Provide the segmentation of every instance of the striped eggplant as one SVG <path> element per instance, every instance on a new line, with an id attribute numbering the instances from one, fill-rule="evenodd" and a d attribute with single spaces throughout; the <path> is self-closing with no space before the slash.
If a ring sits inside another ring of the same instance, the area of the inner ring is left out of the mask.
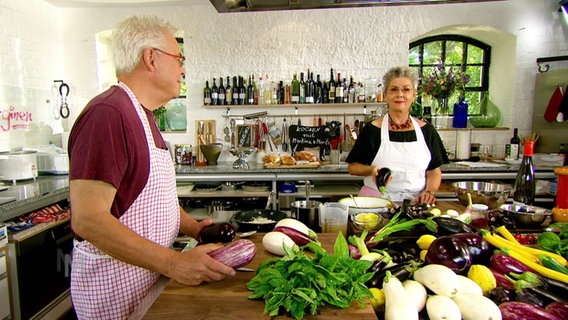
<path id="1" fill-rule="evenodd" d="M 230 243 L 230 244 L 219 249 L 209 253 L 210 256 L 215 259 L 235 269 L 242 267 L 250 263 L 253 259 L 256 253 L 256 247 L 254 243 L 250 240 L 246 239 L 241 239 Z"/>

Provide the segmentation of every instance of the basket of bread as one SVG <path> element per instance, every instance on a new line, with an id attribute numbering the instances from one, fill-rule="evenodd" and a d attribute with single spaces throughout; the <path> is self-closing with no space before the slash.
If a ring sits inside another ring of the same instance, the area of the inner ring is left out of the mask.
<path id="1" fill-rule="evenodd" d="M 277 168 L 275 167 L 284 168 L 317 168 L 321 165 L 317 160 L 317 158 L 313 152 L 307 151 L 298 151 L 294 153 L 294 156 L 286 154 L 282 155 L 273 154 L 269 154 L 263 157 L 264 167 L 267 168 Z"/>

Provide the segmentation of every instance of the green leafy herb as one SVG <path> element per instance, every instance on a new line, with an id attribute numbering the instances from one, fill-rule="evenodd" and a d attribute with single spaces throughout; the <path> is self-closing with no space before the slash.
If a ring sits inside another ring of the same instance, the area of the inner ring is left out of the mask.
<path id="1" fill-rule="evenodd" d="M 290 313 L 297 320 L 302 319 L 306 313 L 315 315 L 319 307 L 326 305 L 331 305 L 340 308 L 348 308 L 354 301 L 358 301 L 361 307 L 364 303 L 365 296 L 371 298 L 372 294 L 365 284 L 374 274 L 364 272 L 372 265 L 372 261 L 356 260 L 350 257 L 347 242 L 343 234 L 339 233 L 334 246 L 334 255 L 330 255 L 319 243 L 310 243 L 294 250 L 286 250 L 285 257 L 267 259 L 260 264 L 256 276 L 247 284 L 247 288 L 253 292 L 248 299 L 265 299 L 265 305 L 264 312 L 271 316 L 277 316 L 282 311 Z M 307 254 L 305 250 L 311 250 L 314 254 Z"/>
<path id="2" fill-rule="evenodd" d="M 419 224 L 424 224 L 427 229 L 433 232 L 437 232 L 437 224 L 431 218 L 425 219 L 413 219 L 409 220 L 403 219 L 399 221 L 400 217 L 402 211 L 398 211 L 389 221 L 389 222 L 375 233 L 368 242 L 369 243 L 379 242 L 388 236 L 392 233 L 400 231 L 406 231 L 410 230 L 415 226 Z"/>
<path id="3" fill-rule="evenodd" d="M 568 257 L 568 233 L 559 232 L 561 233 L 557 234 L 554 232 L 549 231 L 545 231 L 540 234 L 537 241 L 538 245 L 545 250 L 556 253 L 564 257 Z"/>

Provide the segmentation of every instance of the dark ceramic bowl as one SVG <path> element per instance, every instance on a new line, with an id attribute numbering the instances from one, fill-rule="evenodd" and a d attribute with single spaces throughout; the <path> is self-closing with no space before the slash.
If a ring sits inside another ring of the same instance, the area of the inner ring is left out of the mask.
<path id="1" fill-rule="evenodd" d="M 273 230 L 277 222 L 285 218 L 287 218 L 287 214 L 285 212 L 274 210 L 267 210 L 253 209 L 255 210 L 240 211 L 236 213 L 232 216 L 231 221 L 236 224 L 238 232 L 250 231 L 254 230 L 260 232 L 269 232 Z"/>

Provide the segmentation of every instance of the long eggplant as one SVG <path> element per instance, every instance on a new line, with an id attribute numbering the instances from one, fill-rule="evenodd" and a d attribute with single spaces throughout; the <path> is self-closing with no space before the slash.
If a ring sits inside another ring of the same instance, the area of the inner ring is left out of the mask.
<path id="1" fill-rule="evenodd" d="M 418 268 L 418 264 L 414 261 L 409 261 L 409 262 L 401 264 L 385 269 L 379 270 L 375 274 L 370 280 L 365 283 L 367 287 L 372 288 L 370 287 L 380 288 L 382 287 L 384 278 L 385 278 L 387 269 L 394 276 L 402 282 L 410 278 L 414 272 Z"/>
<path id="2" fill-rule="evenodd" d="M 556 302 L 552 302 L 545 307 L 545 310 L 558 316 L 564 319 L 568 319 L 568 303 Z"/>
<path id="3" fill-rule="evenodd" d="M 461 233 L 475 233 L 477 230 L 470 225 L 463 222 L 461 220 L 449 217 L 437 217 L 432 220 L 438 224 L 438 230 L 437 235 L 442 236 L 451 235 Z"/>
<path id="4" fill-rule="evenodd" d="M 514 284 L 508 279 L 506 278 L 504 274 L 498 271 L 491 268 L 489 268 L 489 269 L 495 277 L 496 281 L 498 287 L 502 287 L 506 289 L 514 290 L 515 288 Z"/>
<path id="5" fill-rule="evenodd" d="M 250 240 L 246 239 L 241 239 L 231 243 L 228 245 L 209 253 L 210 256 L 215 259 L 235 269 L 242 267 L 246 265 L 252 261 L 256 253 L 256 247 L 254 243 Z"/>
<path id="6" fill-rule="evenodd" d="M 298 246 L 303 246 L 311 242 L 313 242 L 312 238 L 311 238 L 306 234 L 293 228 L 285 226 L 276 226 L 273 231 L 276 231 L 281 232 L 285 234 L 291 238 Z"/>
<path id="7" fill-rule="evenodd" d="M 524 272 L 530 272 L 537 273 L 529 267 L 517 260 L 505 254 L 498 253 L 493 255 L 490 259 L 490 267 L 495 270 L 503 274 L 515 273 L 520 274 Z"/>
<path id="8" fill-rule="evenodd" d="M 502 316 L 502 320 L 530 320 L 534 319 L 545 320 L 561 320 L 563 319 L 550 312 L 538 307 L 531 305 L 527 303 L 519 302 L 506 302 L 499 305 Z"/>
<path id="9" fill-rule="evenodd" d="M 443 237 L 439 237 L 431 243 L 425 257 L 425 262 L 428 264 L 441 264 L 451 269 L 458 274 L 465 273 L 472 263 L 472 259 L 471 254 L 466 243 L 459 239 L 451 236 L 445 236 Z"/>

